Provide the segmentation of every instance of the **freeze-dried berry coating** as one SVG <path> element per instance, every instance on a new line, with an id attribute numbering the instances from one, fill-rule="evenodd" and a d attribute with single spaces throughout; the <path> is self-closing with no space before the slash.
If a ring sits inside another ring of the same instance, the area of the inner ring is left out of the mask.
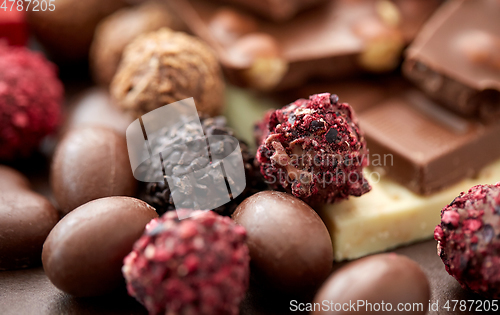
<path id="1" fill-rule="evenodd" d="M 60 120 L 60 108 L 63 97 L 63 87 L 57 76 L 55 66 L 46 60 L 41 54 L 32 52 L 24 48 L 16 48 L 0 45 L 0 160 L 12 159 L 19 156 L 27 156 L 38 146 L 42 138 L 56 129 Z"/>
<path id="2" fill-rule="evenodd" d="M 441 211 L 441 224 L 435 227 L 434 237 L 438 242 L 438 253 L 442 260 L 448 273 L 454 277 L 463 287 L 490 298 L 496 299 L 500 298 L 500 182 L 495 185 L 480 185 L 472 187 L 467 193 L 463 192 Z"/>
<path id="3" fill-rule="evenodd" d="M 266 181 L 276 188 L 282 187 L 288 192 L 312 205 L 324 203 L 332 203 L 338 200 L 345 199 L 350 195 L 360 196 L 371 189 L 362 173 L 363 167 L 367 166 L 368 160 L 366 142 L 357 124 L 357 119 L 351 107 L 345 103 L 339 103 L 338 96 L 325 93 L 311 96 L 307 99 L 300 99 L 280 109 L 268 113 L 264 119 L 256 128 L 256 135 L 259 146 L 257 158 Z"/>
<path id="4" fill-rule="evenodd" d="M 231 201 L 217 208 L 211 207 L 211 203 L 219 204 L 217 189 L 227 189 L 221 178 L 214 173 L 209 172 L 199 179 L 198 183 L 193 187 L 184 180 L 186 174 L 177 170 L 182 169 L 200 169 L 209 165 L 215 169 L 219 167 L 220 162 L 211 163 L 207 160 L 199 157 L 204 155 L 201 151 L 209 149 L 204 136 L 234 136 L 233 130 L 227 126 L 225 118 L 221 116 L 212 118 L 201 115 L 200 120 L 204 134 L 196 127 L 198 123 L 197 119 L 188 118 L 171 127 L 166 127 L 159 132 L 150 136 L 154 156 L 163 151 L 163 156 L 165 175 L 176 184 L 171 187 L 164 181 L 148 183 L 141 188 L 140 197 L 156 209 L 161 214 L 175 209 L 172 195 L 176 195 L 178 201 L 182 200 L 181 208 L 199 209 L 202 203 L 222 215 L 231 215 L 239 204 L 247 197 L 257 192 L 267 188 L 258 169 L 254 164 L 254 156 L 250 154 L 247 146 L 243 141 L 239 142 L 245 170 L 246 185 L 242 193 L 237 196 Z M 160 159 L 153 159 L 150 164 L 143 164 L 140 168 L 148 168 L 145 172 L 156 172 L 161 169 Z M 228 143 L 231 145 L 221 145 L 222 151 L 220 156 L 228 156 L 234 149 L 234 143 Z M 182 154 L 188 151 L 185 146 L 180 144 L 188 141 L 193 144 L 200 139 L 200 145 L 197 151 L 193 145 L 189 147 L 190 154 Z M 226 174 L 233 184 L 239 181 L 235 178 L 231 178 L 231 174 Z M 193 190 L 197 192 L 196 199 L 193 194 Z M 166 148 L 172 148 L 167 153 Z"/>
<path id="5" fill-rule="evenodd" d="M 195 211 L 190 218 L 178 221 L 176 212 L 168 212 L 159 219 L 155 219 L 147 226 L 144 235 L 135 243 L 133 251 L 124 259 L 123 273 L 127 282 L 128 292 L 147 308 L 150 314 L 238 314 L 240 304 L 248 287 L 249 275 L 249 254 L 246 242 L 246 231 L 229 218 L 220 216 L 211 211 Z"/>

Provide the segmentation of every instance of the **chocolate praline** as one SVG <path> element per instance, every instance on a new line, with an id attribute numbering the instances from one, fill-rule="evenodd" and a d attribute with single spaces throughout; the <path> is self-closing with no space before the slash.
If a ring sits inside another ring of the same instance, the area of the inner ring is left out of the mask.
<path id="1" fill-rule="evenodd" d="M 115 131 L 101 126 L 87 126 L 69 131 L 59 143 L 54 156 L 51 168 L 51 186 L 60 211 L 64 214 L 89 201 L 103 197 L 116 196 L 134 196 L 137 182 L 133 176 L 128 154 L 127 146 L 124 135 L 120 135 Z"/>
<path id="2" fill-rule="evenodd" d="M 434 237 L 438 242 L 438 253 L 444 264 L 447 272 L 455 278 L 463 287 L 485 296 L 496 299 L 500 298 L 500 282 L 499 278 L 500 268 L 500 182 L 495 185 L 478 185 L 473 187 L 467 192 L 463 192 L 441 211 L 441 223 L 435 228 Z"/>
<path id="3" fill-rule="evenodd" d="M 333 251 L 330 236 L 326 227 L 316 212 L 304 202 L 288 194 L 275 191 L 262 191 L 244 200 L 238 207 L 232 217 L 239 224 L 246 228 L 248 239 L 247 243 L 250 251 L 251 263 L 251 276 L 257 284 L 267 287 L 273 287 L 288 293 L 304 292 L 315 288 L 321 284 L 330 273 L 333 263 Z"/>
<path id="4" fill-rule="evenodd" d="M 363 175 L 363 168 L 368 165 L 368 149 L 363 133 L 359 127 L 357 117 L 349 104 L 340 102 L 336 94 L 323 93 L 310 96 L 309 99 L 300 99 L 280 109 L 270 111 L 256 127 L 257 143 L 259 147 L 256 158 L 260 164 L 261 172 L 265 178 L 275 189 L 281 188 L 312 205 L 318 205 L 324 203 L 331 203 L 345 199 L 351 196 L 360 196 L 372 189 Z"/>
<path id="5" fill-rule="evenodd" d="M 319 303 L 321 310 L 315 309 L 312 314 L 351 314 L 349 305 L 354 301 L 356 308 L 359 304 L 359 311 L 363 314 L 373 314 L 394 312 L 402 304 L 410 304 L 414 306 L 411 310 L 403 312 L 407 314 L 425 314 L 430 296 L 429 284 L 426 276 L 417 263 L 406 257 L 392 253 L 388 254 L 381 254 L 363 258 L 348 264 L 332 274 L 318 292 L 313 303 Z M 341 305 L 340 311 L 336 305 Z M 384 310 L 380 308 L 384 305 Z"/>
<path id="6" fill-rule="evenodd" d="M 154 209 L 146 203 L 134 198 L 126 197 L 108 197 L 91 201 L 77 208 L 62 219 L 50 233 L 43 245 L 42 260 L 45 273 L 52 283 L 61 290 L 75 296 L 95 296 L 108 293 L 125 284 L 121 271 L 123 259 L 132 249 L 134 243 L 142 234 L 146 225 L 153 219 L 159 217 Z"/>
<path id="7" fill-rule="evenodd" d="M 51 203 L 44 197 L 21 186 L 11 190 L 0 190 L 0 270 L 24 268 L 40 264 L 40 255 L 42 251 L 42 246 L 47 236 L 59 219 L 58 213 Z"/>

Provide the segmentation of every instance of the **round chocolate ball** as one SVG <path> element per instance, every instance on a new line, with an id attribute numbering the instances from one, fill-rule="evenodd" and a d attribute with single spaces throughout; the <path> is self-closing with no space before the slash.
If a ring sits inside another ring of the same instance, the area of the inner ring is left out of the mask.
<path id="1" fill-rule="evenodd" d="M 9 190 L 30 190 L 30 184 L 27 178 L 22 174 L 16 170 L 12 168 L 2 165 L 0 165 L 0 191 L 5 192 Z"/>
<path id="2" fill-rule="evenodd" d="M 111 81 L 119 65 L 124 48 L 137 37 L 142 34 L 157 30 L 163 27 L 168 27 L 174 30 L 183 30 L 183 23 L 174 15 L 173 15 L 165 4 L 157 2 L 147 2 L 143 4 L 135 7 L 122 9 L 103 19 L 96 28 L 93 41 L 90 52 L 90 60 L 93 77 L 97 83 L 107 86 Z"/>
<path id="3" fill-rule="evenodd" d="M 333 253 L 332 244 L 328 230 L 316 212 L 304 202 L 288 194 L 274 191 L 262 191 L 244 200 L 233 213 L 233 219 L 247 230 L 248 244 L 251 260 L 251 275 L 258 284 L 274 287 L 286 292 L 300 292 L 315 288 L 321 284 L 330 273 L 333 263 Z"/>
<path id="4" fill-rule="evenodd" d="M 94 87 L 84 91 L 76 97 L 76 98 L 70 105 L 65 122 L 62 127 L 62 134 L 72 129 L 87 126 L 98 126 L 107 127 L 115 130 L 121 134 L 125 135 L 127 128 L 133 121 L 132 117 L 113 106 L 109 93 L 105 88 Z"/>
<path id="5" fill-rule="evenodd" d="M 128 197 L 108 197 L 89 202 L 76 209 L 62 219 L 50 233 L 43 246 L 42 259 L 44 270 L 47 276 L 54 285 L 63 291 L 75 296 L 96 296 L 111 292 L 118 287 L 125 284 L 121 272 L 124 257 L 132 250 L 134 242 L 142 235 L 145 227 L 150 221 L 158 216 L 154 208 L 137 199 Z"/>
<path id="6" fill-rule="evenodd" d="M 5 190 L 1 187 L 0 196 L 0 270 L 7 269 L 16 269 L 29 267 L 40 263 L 40 256 L 43 244 L 47 236 L 51 230 L 58 221 L 59 217 L 56 210 L 50 202 L 44 197 L 23 187 L 19 187 L 14 190 Z"/>
<path id="7" fill-rule="evenodd" d="M 465 288 L 489 298 L 500 299 L 500 283 L 499 279 L 500 261 L 500 182 L 494 185 L 478 185 L 473 187 L 467 192 L 463 192 L 441 211 L 441 223 L 435 228 L 434 236 L 438 243 L 438 254 L 442 260 L 448 273 L 452 276 Z"/>
<path id="8" fill-rule="evenodd" d="M 322 310 L 316 309 L 312 314 L 351 314 L 344 304 L 349 305 L 353 302 L 358 306 L 359 301 L 365 304 L 360 306 L 359 311 L 363 314 L 373 314 L 388 313 L 396 311 L 399 303 L 417 305 L 413 303 L 422 303 L 423 307 L 419 309 L 405 310 L 403 314 L 425 314 L 430 296 L 430 289 L 426 276 L 417 263 L 406 257 L 392 253 L 388 254 L 381 254 L 363 258 L 348 264 L 332 274 L 318 292 L 313 303 L 320 303 Z"/>
<path id="9" fill-rule="evenodd" d="M 110 86 L 111 94 L 119 107 L 136 117 L 162 106 L 187 98 L 193 97 L 198 111 L 213 116 L 219 114 L 223 107 L 224 85 L 219 64 L 213 51 L 204 43 L 198 39 L 181 32 L 175 32 L 166 28 L 140 36 L 126 47 L 118 70 Z"/>
<path id="10" fill-rule="evenodd" d="M 38 11 L 26 10 L 28 25 L 37 38 L 53 57 L 60 61 L 66 62 L 83 60 L 87 57 L 94 33 L 95 28 L 101 19 L 126 5 L 125 1 L 121 0 L 87 0 L 83 1 L 79 0 L 58 0 L 52 2 L 54 8 L 50 7 L 43 11 L 43 5 Z M 49 1 L 39 1 L 47 3 Z"/>
<path id="11" fill-rule="evenodd" d="M 133 176 L 128 156 L 127 144 L 124 136 L 111 129 L 97 126 L 88 126 L 69 131 L 63 138 L 56 149 L 51 168 L 51 185 L 54 196 L 62 213 L 66 214 L 82 204 L 95 199 L 112 196 L 134 196 L 137 182 Z"/>

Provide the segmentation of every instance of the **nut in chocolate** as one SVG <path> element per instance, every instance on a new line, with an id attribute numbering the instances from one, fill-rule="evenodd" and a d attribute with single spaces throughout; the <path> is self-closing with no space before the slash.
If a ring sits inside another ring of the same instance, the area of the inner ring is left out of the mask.
<path id="1" fill-rule="evenodd" d="M 193 98 L 188 98 L 159 108 L 147 113 L 136 120 L 127 128 L 126 135 L 129 156 L 134 177 L 139 181 L 148 182 L 165 182 L 172 189 L 171 197 L 176 209 L 186 208 L 185 203 L 186 199 L 199 210 L 211 210 L 223 205 L 239 195 L 244 190 L 246 183 L 243 160 L 238 139 L 228 135 L 213 135 L 206 137 Z M 183 219 L 189 216 L 185 212 L 178 212 L 179 219 Z"/>

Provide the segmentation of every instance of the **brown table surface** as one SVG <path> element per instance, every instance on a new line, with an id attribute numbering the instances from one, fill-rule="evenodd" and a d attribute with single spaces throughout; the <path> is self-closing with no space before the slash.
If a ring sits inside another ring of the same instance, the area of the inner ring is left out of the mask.
<path id="1" fill-rule="evenodd" d="M 91 298 L 75 298 L 60 291 L 52 285 L 44 273 L 42 267 L 32 269 L 0 272 L 0 315 L 39 314 L 143 314 L 147 313 L 141 305 L 124 293 L 120 293 L 110 296 Z M 480 299 L 479 297 L 464 290 L 460 286 L 445 270 L 440 258 L 436 254 L 436 242 L 432 240 L 397 249 L 395 252 L 409 257 L 419 263 L 426 274 L 430 283 L 432 292 L 431 302 L 439 301 L 440 310 L 436 312 L 432 311 L 428 314 L 464 314 L 469 312 L 449 312 L 441 308 L 448 300 L 458 300 Z M 277 297 L 269 294 L 267 298 L 257 298 L 255 293 L 250 292 L 241 307 L 242 314 L 285 314 L 298 312 L 288 312 L 290 297 Z M 300 302 L 307 302 L 311 300 L 307 298 L 293 297 Z"/>
<path id="2" fill-rule="evenodd" d="M 0 271 L 0 315 L 49 314 L 147 314 L 146 310 L 132 298 L 128 296 L 123 292 L 110 296 L 91 298 L 75 298 L 60 291 L 52 285 L 41 267 L 31 269 L 12 271 Z M 430 283 L 432 293 L 431 302 L 439 301 L 439 311 L 430 311 L 429 314 L 460 314 L 469 312 L 447 311 L 441 307 L 449 300 L 472 300 L 480 299 L 480 297 L 464 290 L 460 286 L 445 270 L 443 264 L 436 253 L 436 244 L 435 240 L 431 240 L 397 249 L 393 252 L 405 255 L 419 263 L 426 274 Z M 300 312 L 289 312 L 291 297 L 280 297 L 276 294 L 270 293 L 260 294 L 260 290 L 251 288 L 241 306 L 241 314 L 296 314 Z M 28 160 L 16 162 L 13 166 L 25 173 L 30 179 L 34 190 L 51 198 L 51 194 L 48 184 L 48 158 L 39 155 Z M 90 85 L 88 82 L 77 82 L 66 83 L 66 95 L 70 98 Z M 307 297 L 292 297 L 299 302 L 311 302 L 311 296 Z M 333 267 L 338 268 L 345 263 L 340 263 Z"/>

